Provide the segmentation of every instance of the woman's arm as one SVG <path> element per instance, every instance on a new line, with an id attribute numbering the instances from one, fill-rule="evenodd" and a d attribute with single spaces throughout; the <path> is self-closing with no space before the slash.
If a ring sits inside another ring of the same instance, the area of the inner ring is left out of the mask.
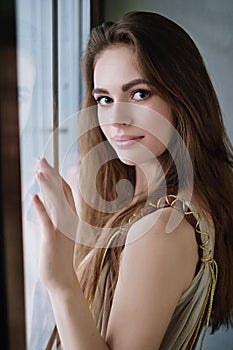
<path id="1" fill-rule="evenodd" d="M 43 283 L 47 286 L 53 307 L 56 321 L 63 345 L 66 350 L 94 350 L 104 350 L 108 349 L 115 350 L 151 350 L 159 349 L 160 344 L 181 294 L 188 288 L 194 276 L 198 255 L 197 245 L 193 228 L 183 219 L 173 232 L 166 234 L 166 228 L 172 209 L 170 208 L 150 214 L 136 222 L 132 227 L 129 232 L 120 267 L 120 272 L 109 320 L 106 343 L 101 337 L 96 327 L 81 289 L 73 267 L 73 259 L 74 241 L 63 234 L 54 224 L 49 217 L 42 202 L 35 196 L 34 202 L 43 230 L 40 264 L 40 277 Z M 59 203 L 55 193 L 58 189 L 52 168 L 45 163 L 41 167 L 41 172 L 38 176 L 43 190 L 49 201 Z M 56 216 L 58 209 L 54 209 Z"/>
<path id="2" fill-rule="evenodd" d="M 84 350 L 107 350 L 107 346 L 101 337 L 90 314 L 87 303 L 82 292 L 73 267 L 73 256 L 74 242 L 63 234 L 54 228 L 49 218 L 41 201 L 36 197 L 34 197 L 34 203 L 41 220 L 43 227 L 44 234 L 41 248 L 40 265 L 40 277 L 44 284 L 47 286 L 53 309 L 58 329 L 64 349 L 71 350 L 83 349 Z"/>
<path id="3" fill-rule="evenodd" d="M 69 225 L 69 234 L 62 233 L 59 228 L 64 227 L 61 220 L 65 216 L 75 219 L 73 216 L 75 209 L 70 190 L 61 178 L 44 159 L 40 163 L 40 172 L 36 175 L 40 185 L 46 202 L 50 209 L 56 225 L 52 221 L 47 213 L 44 205 L 37 195 L 33 197 L 33 202 L 40 220 L 42 231 L 42 240 L 40 249 L 39 270 L 40 279 L 47 288 L 51 301 L 58 329 L 64 349 L 69 350 L 94 350 L 106 350 L 108 348 L 97 329 L 81 289 L 73 267 L 73 261 L 75 233 L 75 229 L 77 222 L 73 225 Z M 71 214 L 68 210 L 72 210 Z"/>
<path id="4" fill-rule="evenodd" d="M 94 321 L 88 308 L 88 306 L 76 277 L 74 277 L 73 282 L 70 286 L 69 291 L 65 292 L 67 293 L 50 291 L 49 293 L 58 329 L 64 349 L 69 350 L 105 350 L 109 349 L 97 329 Z"/>
<path id="5" fill-rule="evenodd" d="M 198 249 L 194 230 L 182 216 L 175 210 L 171 208 L 166 208 L 148 215 L 136 222 L 129 231 L 121 262 L 118 281 L 115 292 L 107 330 L 107 342 L 111 349 L 134 350 L 155 350 L 159 348 L 176 306 L 183 292 L 188 289 L 194 276 L 198 259 Z M 167 233 L 167 224 L 172 214 L 181 223 L 169 233 Z"/>

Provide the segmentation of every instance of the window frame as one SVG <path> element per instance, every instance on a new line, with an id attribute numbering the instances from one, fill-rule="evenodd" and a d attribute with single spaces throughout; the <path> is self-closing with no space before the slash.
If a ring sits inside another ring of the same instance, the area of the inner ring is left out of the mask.
<path id="1" fill-rule="evenodd" d="M 0 153 L 1 207 L 0 216 L 1 214 L 0 259 L 1 293 L 1 344 L 4 349 L 26 349 L 26 343 L 24 288 L 23 255 L 21 201 L 20 167 L 19 144 L 18 108 L 17 87 L 16 50 L 15 7 L 15 2 L 11 0 L 0 2 L 1 43 L 0 48 L 1 57 L 0 64 L 0 137 L 1 149 Z"/>
<path id="2" fill-rule="evenodd" d="M 17 4 L 15 0 L 9 0 L 0 2 L 0 22 L 1 34 L 0 51 L 1 55 L 0 66 L 0 148 L 0 181 L 1 185 L 0 190 L 1 198 L 0 223 L 1 227 L 0 244 L 0 266 L 1 288 L 0 298 L 1 312 L 1 328 L 0 326 L 1 343 L 4 349 L 26 349 L 26 324 L 24 280 L 23 232 L 22 226 L 21 179 L 20 149 L 18 107 L 17 74 L 16 6 Z M 86 43 L 86 39 L 91 28 L 102 21 L 103 12 L 102 1 L 86 1 L 85 6 L 81 0 L 82 18 L 80 25 L 82 38 L 80 42 L 80 48 L 82 51 Z M 54 52 L 53 67 L 53 97 L 58 106 L 58 73 L 56 55 L 57 48 L 56 43 L 53 48 Z M 57 17 L 57 5 L 59 0 L 51 0 L 56 14 L 53 18 L 53 23 L 54 37 L 56 37 Z M 53 131 L 57 128 L 59 117 L 59 111 L 54 106 Z M 58 168 L 57 160 L 59 155 L 54 154 L 55 166 Z M 58 148 L 58 139 L 55 138 L 54 145 Z"/>

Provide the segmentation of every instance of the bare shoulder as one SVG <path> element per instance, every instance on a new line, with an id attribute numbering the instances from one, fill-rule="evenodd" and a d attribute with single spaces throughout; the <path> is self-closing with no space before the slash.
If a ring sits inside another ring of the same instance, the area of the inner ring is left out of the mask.
<path id="1" fill-rule="evenodd" d="M 188 222 L 185 218 L 183 213 L 170 207 L 168 208 L 164 208 L 153 212 L 143 217 L 134 223 L 130 229 L 127 236 L 126 245 L 127 246 L 133 243 L 135 247 L 145 243 L 146 242 L 154 243 L 155 245 L 159 242 L 170 245 L 171 243 L 173 247 L 179 249 L 180 246 L 181 250 L 185 245 L 187 249 L 188 246 L 197 248 L 197 245 L 195 237 L 195 230 Z"/>
<path id="2" fill-rule="evenodd" d="M 126 246 L 123 254 L 125 257 L 122 261 L 123 264 L 122 269 L 128 268 L 124 265 L 128 263 L 127 255 L 132 254 L 139 257 L 144 260 L 151 259 L 153 263 L 161 269 L 165 271 L 166 265 L 172 266 L 174 273 L 176 266 L 178 270 L 182 268 L 182 274 L 184 278 L 184 290 L 188 287 L 194 276 L 198 259 L 198 247 L 195 235 L 195 230 L 187 221 L 182 213 L 175 209 L 171 208 L 164 208 L 147 215 L 142 218 L 132 225 L 127 237 Z"/>
<path id="3" fill-rule="evenodd" d="M 182 294 L 190 285 L 194 276 L 198 259 L 198 249 L 193 228 L 182 216 L 178 211 L 171 208 L 165 208 L 145 216 L 132 225 L 127 238 L 121 261 L 118 280 L 115 292 L 109 321 L 108 334 L 109 343 L 115 348 L 128 349 L 126 343 L 131 344 L 133 349 L 149 348 L 158 348 L 177 304 Z"/>

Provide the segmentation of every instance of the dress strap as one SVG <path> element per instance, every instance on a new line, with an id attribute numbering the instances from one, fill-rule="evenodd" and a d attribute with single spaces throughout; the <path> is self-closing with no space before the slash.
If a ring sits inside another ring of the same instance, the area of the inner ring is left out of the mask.
<path id="1" fill-rule="evenodd" d="M 199 248 L 200 248 L 202 252 L 201 257 L 201 262 L 207 262 L 212 259 L 212 252 L 210 239 L 209 234 L 206 230 L 202 230 L 201 227 L 202 219 L 199 213 L 190 202 L 184 200 L 179 198 L 174 195 L 169 195 L 159 199 L 156 206 L 152 203 L 148 204 L 159 209 L 166 207 L 171 207 L 183 213 L 188 222 L 194 227 L 195 232 L 200 238 Z"/>
<path id="2" fill-rule="evenodd" d="M 192 225 L 195 229 L 195 233 L 200 236 L 200 242 L 199 247 L 202 252 L 201 258 L 201 262 L 205 264 L 208 268 L 210 273 L 210 280 L 202 310 L 199 316 L 198 321 L 195 327 L 190 336 L 191 341 L 189 349 L 194 349 L 199 333 L 202 327 L 204 327 L 204 331 L 202 337 L 200 346 L 200 350 L 204 349 L 203 348 L 204 340 L 210 323 L 211 315 L 213 306 L 214 296 L 216 289 L 218 277 L 218 266 L 212 255 L 212 249 L 208 246 L 210 246 L 210 242 L 209 233 L 201 229 L 201 224 L 202 218 L 198 212 L 191 203 L 179 198 L 174 195 L 167 195 L 169 196 L 162 197 L 158 200 L 157 205 L 150 203 L 148 204 L 158 209 L 166 207 L 171 207 L 178 210 L 183 212 L 185 218 L 190 222 L 188 219 L 189 218 L 195 219 Z"/>

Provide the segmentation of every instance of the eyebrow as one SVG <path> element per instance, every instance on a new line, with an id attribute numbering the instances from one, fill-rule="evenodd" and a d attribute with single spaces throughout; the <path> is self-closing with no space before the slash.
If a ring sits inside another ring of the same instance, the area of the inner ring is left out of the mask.
<path id="1" fill-rule="evenodd" d="M 148 82 L 146 80 L 142 79 L 135 79 L 131 81 L 130 81 L 127 83 L 122 85 L 121 90 L 124 92 L 128 91 L 131 88 L 137 85 L 142 84 L 148 84 Z M 109 94 L 109 91 L 105 89 L 99 88 L 95 88 L 92 90 L 92 94 Z"/>

